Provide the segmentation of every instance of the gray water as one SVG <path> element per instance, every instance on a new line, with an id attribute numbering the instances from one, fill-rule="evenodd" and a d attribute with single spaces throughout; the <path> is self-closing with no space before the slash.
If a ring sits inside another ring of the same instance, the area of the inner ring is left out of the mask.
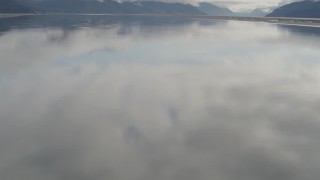
<path id="1" fill-rule="evenodd" d="M 92 16 L 37 16 L 0 19 L 0 180 L 7 180 L 282 180 L 318 180 L 320 176 L 320 28 L 275 25 L 264 23 L 206 20 L 160 17 Z"/>

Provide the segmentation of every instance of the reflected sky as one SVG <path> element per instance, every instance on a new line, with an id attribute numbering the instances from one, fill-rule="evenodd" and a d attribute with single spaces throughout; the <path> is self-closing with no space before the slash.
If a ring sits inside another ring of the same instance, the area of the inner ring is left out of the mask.
<path id="1" fill-rule="evenodd" d="M 1 28 L 0 47 L 0 179 L 65 180 L 207 180 L 217 179 L 222 180 L 315 180 L 319 178 L 320 152 L 320 67 L 320 36 L 309 31 L 297 32 L 289 28 L 263 23 L 134 17 L 129 18 L 99 16 L 98 20 L 82 16 L 74 19 L 65 16 L 67 24 L 59 25 L 60 18 L 46 17 L 24 20 L 13 19 Z M 320 30 L 315 27 L 312 32 Z"/>

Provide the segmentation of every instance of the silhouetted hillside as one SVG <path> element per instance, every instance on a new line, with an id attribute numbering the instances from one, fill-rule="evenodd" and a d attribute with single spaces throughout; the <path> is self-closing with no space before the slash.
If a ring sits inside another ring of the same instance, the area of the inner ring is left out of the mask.
<path id="1" fill-rule="evenodd" d="M 235 15 L 234 12 L 233 12 L 227 8 L 219 7 L 210 3 L 201 2 L 203 3 L 199 3 L 199 5 L 198 9 L 205 13 L 209 15 L 216 16 L 231 16 Z"/>
<path id="2" fill-rule="evenodd" d="M 33 12 L 32 9 L 21 4 L 20 3 L 13 0 L 0 0 L 0 13 L 31 13 Z"/>
<path id="3" fill-rule="evenodd" d="M 152 1 L 132 2 L 125 2 L 121 3 L 111 0 L 97 1 L 99 0 L 42 0 L 40 1 L 34 0 L 0 0 L 1 4 L 1 8 L 0 13 L 10 13 L 33 12 L 31 11 L 46 13 L 114 13 L 118 14 L 122 13 L 131 14 L 129 13 L 138 14 L 148 13 L 159 14 L 182 14 L 201 15 L 205 14 L 194 6 L 185 4 L 177 3 L 151 2 Z M 26 11 L 25 9 L 30 9 L 30 11 Z M 19 1 L 20 5 L 18 7 L 18 1 Z"/>
<path id="4" fill-rule="evenodd" d="M 289 4 L 283 6 L 276 9 L 271 13 L 266 17 L 292 17 L 311 18 L 320 18 L 320 1 L 302 1 L 300 2 L 296 2 Z"/>

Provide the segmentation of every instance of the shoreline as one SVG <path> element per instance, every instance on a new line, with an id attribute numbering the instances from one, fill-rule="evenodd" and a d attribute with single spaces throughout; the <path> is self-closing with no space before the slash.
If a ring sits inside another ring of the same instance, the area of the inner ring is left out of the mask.
<path id="1" fill-rule="evenodd" d="M 257 22 L 261 22 L 275 24 L 291 25 L 296 26 L 301 26 L 320 27 L 320 18 L 302 18 L 280 17 L 252 17 L 230 16 L 220 16 L 198 15 L 176 14 L 108 14 L 86 13 L 57 13 L 37 14 L 33 14 L 29 13 L 31 14 L 0 14 L 0 19 L 3 18 L 11 18 L 23 16 L 143 16 L 166 17 L 187 18 L 194 19 L 198 19 L 217 20 L 238 21 Z"/>
<path id="2" fill-rule="evenodd" d="M 27 16 L 38 15 L 43 15 L 41 14 L 30 14 L 16 13 L 18 14 L 12 13 L 0 13 L 0 19 L 3 18 L 11 18 L 23 16 Z"/>

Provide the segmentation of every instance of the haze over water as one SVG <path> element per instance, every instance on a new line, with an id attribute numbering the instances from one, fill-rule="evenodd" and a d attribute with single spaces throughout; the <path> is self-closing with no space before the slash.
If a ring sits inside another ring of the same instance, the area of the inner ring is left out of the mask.
<path id="1" fill-rule="evenodd" d="M 0 180 L 24 179 L 29 180 L 219 180 L 318 180 L 320 163 L 320 28 L 281 26 L 264 23 L 186 19 L 162 17 L 94 16 L 32 16 L 0 19 Z"/>

